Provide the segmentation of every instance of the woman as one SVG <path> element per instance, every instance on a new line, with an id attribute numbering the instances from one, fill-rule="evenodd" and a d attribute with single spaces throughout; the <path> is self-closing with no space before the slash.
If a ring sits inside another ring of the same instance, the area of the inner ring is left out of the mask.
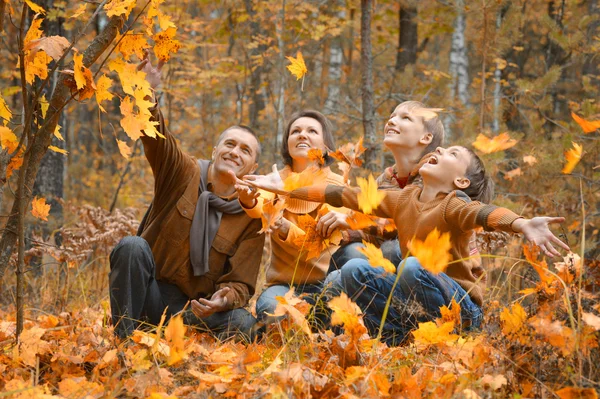
<path id="1" fill-rule="evenodd" d="M 323 205 L 318 203 L 293 199 L 288 199 L 282 216 L 271 229 L 271 260 L 266 273 L 266 283 L 267 287 L 257 300 L 256 311 L 258 319 L 263 322 L 268 321 L 268 315 L 273 314 L 278 302 L 275 296 L 284 296 L 292 286 L 297 294 L 309 294 L 306 300 L 314 305 L 322 289 L 322 282 L 326 276 L 331 256 L 338 247 L 333 245 L 324 249 L 318 256 L 307 260 L 307 254 L 303 247 L 303 239 L 305 232 L 298 226 L 298 217 L 307 214 L 315 218 Z M 300 173 L 316 163 L 309 156 L 309 150 L 320 150 L 324 155 L 324 163 L 320 168 L 326 174 L 326 184 L 343 185 L 343 176 L 332 172 L 329 167 L 333 159 L 326 155 L 328 149 L 335 148 L 330 122 L 322 113 L 312 110 L 304 110 L 293 115 L 288 123 L 281 150 L 284 168 L 278 171 L 283 181 L 293 173 Z M 238 190 L 240 202 L 248 215 L 254 218 L 260 218 L 264 202 L 274 200 L 276 196 L 267 192 L 254 193 L 245 186 L 239 185 Z M 336 228 L 348 228 L 346 221 L 346 210 L 342 208 L 337 211 L 330 211 L 318 219 L 316 230 L 323 238 L 329 237 Z"/>

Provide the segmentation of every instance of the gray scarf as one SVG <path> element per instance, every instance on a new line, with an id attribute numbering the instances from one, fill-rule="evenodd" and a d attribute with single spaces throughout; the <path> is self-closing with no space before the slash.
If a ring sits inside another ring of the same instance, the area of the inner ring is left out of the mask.
<path id="1" fill-rule="evenodd" d="M 222 214 L 238 214 L 244 212 L 238 200 L 227 201 L 219 197 L 207 189 L 207 184 L 208 172 L 210 161 L 206 160 L 198 160 L 201 172 L 201 176 L 199 188 L 199 197 L 197 202 L 190 232 L 190 260 L 192 265 L 194 276 L 201 276 L 206 274 L 209 269 L 209 255 L 212 244 L 220 225 Z"/>

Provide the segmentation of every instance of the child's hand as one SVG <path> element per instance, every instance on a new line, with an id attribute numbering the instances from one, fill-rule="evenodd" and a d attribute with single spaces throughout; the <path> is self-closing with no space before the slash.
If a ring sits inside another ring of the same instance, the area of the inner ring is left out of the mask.
<path id="1" fill-rule="evenodd" d="M 269 233 L 278 233 L 280 238 L 283 240 L 286 240 L 289 233 L 291 222 L 284 217 L 282 217 L 277 220 L 269 230 Z"/>
<path id="2" fill-rule="evenodd" d="M 551 257 L 560 255 L 560 253 L 553 247 L 552 242 L 558 245 L 565 250 L 570 251 L 570 248 L 553 234 L 549 228 L 549 224 L 562 223 L 565 219 L 562 217 L 535 217 L 531 219 L 518 219 L 514 221 L 512 227 L 515 232 L 523 234 L 527 240 L 540 247 L 541 249 L 547 256 Z"/>

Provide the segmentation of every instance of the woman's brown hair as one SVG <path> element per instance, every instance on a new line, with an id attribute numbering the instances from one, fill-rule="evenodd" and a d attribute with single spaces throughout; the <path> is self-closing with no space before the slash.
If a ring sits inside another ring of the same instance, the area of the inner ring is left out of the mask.
<path id="1" fill-rule="evenodd" d="M 319 112 L 314 110 L 303 110 L 293 114 L 287 124 L 280 151 L 280 155 L 282 156 L 284 165 L 290 166 L 291 168 L 293 161 L 289 152 L 288 141 L 292 124 L 298 119 L 304 117 L 315 119 L 321 124 L 323 135 L 323 139 L 326 149 L 335 149 L 335 140 L 333 136 L 331 123 L 326 116 Z M 323 155 L 325 162 L 325 166 L 329 165 L 333 162 L 333 158 L 328 156 L 327 151 L 324 151 Z"/>

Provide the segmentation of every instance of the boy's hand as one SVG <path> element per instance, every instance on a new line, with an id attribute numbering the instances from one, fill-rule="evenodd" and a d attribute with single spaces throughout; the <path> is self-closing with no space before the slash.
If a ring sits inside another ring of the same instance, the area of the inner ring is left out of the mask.
<path id="1" fill-rule="evenodd" d="M 562 217 L 535 217 L 531 219 L 518 219 L 513 222 L 512 227 L 515 232 L 523 234 L 527 240 L 540 247 L 545 254 L 550 257 L 561 255 L 553 246 L 552 243 L 555 243 L 565 250 L 570 251 L 570 248 L 553 234 L 549 228 L 549 224 L 562 223 L 565 219 Z"/>
<path id="2" fill-rule="evenodd" d="M 209 316 L 215 313 L 220 312 L 227 310 L 227 304 L 228 304 L 226 296 L 230 289 L 229 287 L 225 287 L 220 289 L 213 294 L 210 300 L 202 298 L 198 300 L 191 300 L 192 312 L 199 318 L 204 318 Z"/>

